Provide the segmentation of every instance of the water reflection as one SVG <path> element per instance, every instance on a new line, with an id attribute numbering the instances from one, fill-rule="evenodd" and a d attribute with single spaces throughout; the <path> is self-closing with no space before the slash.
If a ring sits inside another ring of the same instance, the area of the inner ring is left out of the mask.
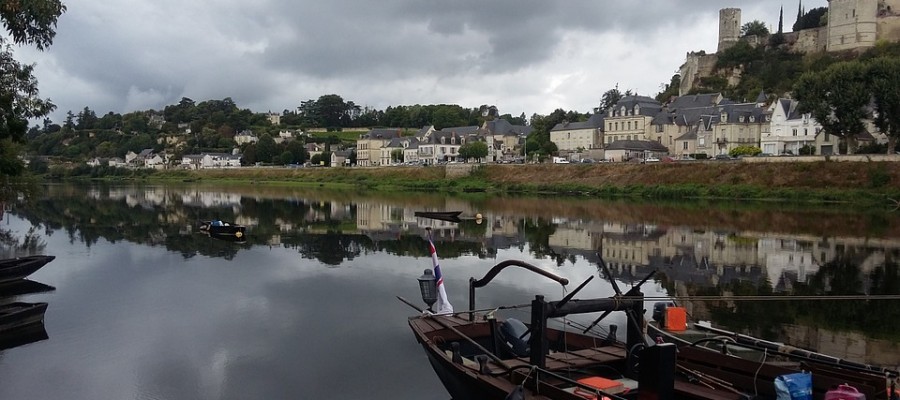
<path id="1" fill-rule="evenodd" d="M 442 259 L 469 257 L 492 259 L 507 250 L 525 251 L 536 260 L 548 260 L 562 269 L 581 260 L 596 264 L 601 254 L 618 280 L 634 284 L 655 269 L 658 283 L 671 295 L 731 294 L 744 295 L 788 294 L 900 294 L 897 260 L 900 255 L 900 218 L 896 213 L 847 211 L 844 207 L 772 206 L 697 203 L 667 204 L 598 201 L 591 199 L 562 199 L 471 196 L 455 197 L 427 194 L 366 194 L 248 186 L 223 188 L 193 185 L 147 186 L 90 186 L 56 185 L 47 187 L 43 196 L 20 200 L 8 211 L 39 227 L 48 235 L 59 231 L 90 248 L 100 241 L 136 243 L 177 253 L 184 259 L 202 256 L 231 260 L 254 249 L 283 248 L 329 267 L 343 267 L 362 257 L 384 253 L 397 256 L 428 257 L 425 230 L 431 228 Z M 882 356 L 878 363 L 900 365 L 900 355 L 879 345 L 897 342 L 896 329 L 888 321 L 900 320 L 900 303 L 873 301 L 697 302 L 686 305 L 694 318 L 715 320 L 729 328 L 822 350 L 829 343 L 848 343 L 859 335 L 867 339 L 854 357 Z M 247 226 L 244 244 L 217 240 L 198 231 L 196 222 L 213 216 Z M 482 214 L 482 221 L 467 220 L 457 223 L 417 216 L 416 211 L 460 211 L 465 215 Z"/>

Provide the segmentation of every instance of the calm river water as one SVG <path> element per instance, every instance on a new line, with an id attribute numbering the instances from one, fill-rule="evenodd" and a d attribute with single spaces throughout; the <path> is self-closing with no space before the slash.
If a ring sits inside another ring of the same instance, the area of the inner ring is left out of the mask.
<path id="1" fill-rule="evenodd" d="M 422 193 L 358 193 L 256 186 L 224 187 L 185 184 L 160 186 L 45 186 L 33 196 L 5 201 L 0 222 L 0 258 L 31 254 L 53 255 L 57 258 L 29 278 L 56 289 L 13 297 L 0 295 L 0 301 L 48 302 L 43 331 L 27 343 L 0 350 L 0 399 L 449 399 L 406 323 L 417 312 L 396 299 L 398 295 L 421 305 L 416 279 L 430 264 L 425 227 L 431 227 L 450 298 L 457 311 L 468 308 L 468 278 L 481 278 L 490 267 L 506 259 L 522 259 L 570 279 L 570 290 L 597 272 L 600 254 L 622 288 L 638 282 L 652 270 L 659 272 L 643 289 L 645 295 L 900 294 L 900 213 L 885 208 L 863 212 L 840 207 L 691 203 L 668 204 L 582 199 L 495 197 L 480 195 L 445 196 Z M 730 328 L 856 360 L 894 366 L 900 365 L 897 324 L 900 319 L 900 301 L 854 301 L 687 302 L 689 314 Z M 538 293 L 557 300 L 567 292 L 553 282 L 522 270 L 505 270 L 487 287 L 478 290 L 477 307 L 527 303 Z M 216 217 L 248 226 L 245 242 L 223 241 L 198 233 L 197 221 Z M 457 224 L 415 217 L 415 210 L 460 210 L 464 217 L 482 213 L 481 222 L 469 219 Z M 606 279 L 594 279 L 578 297 L 611 296 L 614 292 Z M 625 317 L 612 317 L 609 322 L 621 324 Z"/>

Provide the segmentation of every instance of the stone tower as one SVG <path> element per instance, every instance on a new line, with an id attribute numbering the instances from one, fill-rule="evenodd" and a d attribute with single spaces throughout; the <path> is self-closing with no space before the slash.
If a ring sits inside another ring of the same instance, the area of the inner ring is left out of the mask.
<path id="1" fill-rule="evenodd" d="M 856 50 L 862 48 L 874 47 L 876 41 L 878 4 L 878 0 L 829 0 L 828 23 L 828 38 L 827 51 Z"/>
<path id="2" fill-rule="evenodd" d="M 719 15 L 719 32 L 717 52 L 720 52 L 732 46 L 739 41 L 741 32 L 741 10 L 738 8 L 725 8 L 720 10 Z"/>

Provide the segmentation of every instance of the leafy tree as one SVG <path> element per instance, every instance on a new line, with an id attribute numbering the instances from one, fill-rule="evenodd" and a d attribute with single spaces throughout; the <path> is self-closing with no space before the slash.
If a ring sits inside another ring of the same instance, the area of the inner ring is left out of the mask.
<path id="1" fill-rule="evenodd" d="M 289 151 L 285 151 L 279 156 L 279 160 L 280 164 L 284 165 L 288 165 L 293 163 L 294 162 L 294 158 L 293 154 Z"/>
<path id="2" fill-rule="evenodd" d="M 473 159 L 482 159 L 488 156 L 488 150 L 486 142 L 476 141 L 474 142 L 470 142 L 460 146 L 459 154 L 464 160 Z"/>
<path id="3" fill-rule="evenodd" d="M 676 72 L 671 78 L 669 83 L 665 85 L 662 91 L 655 96 L 656 100 L 662 103 L 666 102 L 679 94 L 681 81 L 681 75 Z"/>
<path id="4" fill-rule="evenodd" d="M 869 84 L 874 100 L 876 112 L 875 125 L 888 136 L 887 154 L 894 154 L 897 142 L 900 137 L 900 61 L 896 58 L 880 58 L 873 61 L 869 66 Z"/>
<path id="5" fill-rule="evenodd" d="M 276 148 L 277 146 L 273 138 L 268 134 L 262 134 L 259 139 L 256 145 L 256 157 L 257 161 L 262 162 L 268 163 L 273 162 L 273 160 L 276 156 Z"/>
<path id="6" fill-rule="evenodd" d="M 850 153 L 855 153 L 857 145 L 856 136 L 865 130 L 862 120 L 867 116 L 866 108 L 871 98 L 867 83 L 867 77 L 868 67 L 857 61 L 834 64 L 822 72 L 808 72 L 802 75 L 795 85 L 794 96 L 799 102 L 799 111 L 811 113 L 814 118 L 821 124 L 825 133 L 838 137 L 845 142 Z"/>
<path id="7" fill-rule="evenodd" d="M 600 113 L 606 113 L 608 109 L 612 107 L 622 99 L 623 95 L 618 89 L 618 84 L 615 88 L 608 90 L 602 95 L 601 99 L 600 104 L 594 111 Z"/>
<path id="8" fill-rule="evenodd" d="M 401 149 L 395 149 L 390 152 L 392 162 L 397 163 L 402 163 L 404 160 L 404 151 Z"/>
<path id="9" fill-rule="evenodd" d="M 77 116 L 78 121 L 76 124 L 76 129 L 94 129 L 99 121 L 99 120 L 95 112 L 86 106 Z"/>
<path id="10" fill-rule="evenodd" d="M 827 24 L 827 7 L 819 7 L 810 10 L 801 16 L 800 15 L 791 29 L 796 32 L 796 31 L 824 26 Z"/>
<path id="11" fill-rule="evenodd" d="M 739 146 L 734 148 L 729 151 L 729 155 L 732 157 L 745 156 L 754 156 L 763 152 L 761 149 L 755 146 Z"/>
<path id="12" fill-rule="evenodd" d="M 746 23 L 742 26 L 741 31 L 741 37 L 754 36 L 766 36 L 770 33 L 768 29 L 763 22 L 758 20 L 754 20 Z"/>
<path id="13" fill-rule="evenodd" d="M 19 175 L 24 171 L 24 167 L 18 159 L 19 144 L 23 142 L 28 128 L 28 120 L 45 116 L 56 108 L 49 100 L 40 99 L 37 87 L 38 81 L 33 75 L 34 65 L 23 65 L 14 58 L 11 44 L 35 46 L 39 50 L 44 50 L 52 44 L 58 18 L 66 11 L 66 7 L 58 0 L 33 0 L 29 1 L 0 1 L 0 18 L 8 36 L 0 34 L 0 175 Z"/>
<path id="14" fill-rule="evenodd" d="M 297 140 L 293 140 L 288 142 L 286 146 L 287 151 L 291 152 L 294 161 L 301 164 L 307 160 L 308 156 L 307 152 L 302 142 Z"/>

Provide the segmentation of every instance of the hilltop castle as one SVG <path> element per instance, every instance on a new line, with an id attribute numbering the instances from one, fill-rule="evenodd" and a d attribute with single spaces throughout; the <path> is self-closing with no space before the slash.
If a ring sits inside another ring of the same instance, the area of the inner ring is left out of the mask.
<path id="1" fill-rule="evenodd" d="M 872 47 L 879 41 L 900 41 L 900 0 L 828 0 L 828 20 L 825 26 L 784 33 L 785 44 L 790 51 L 801 53 L 848 51 L 860 52 Z M 719 11 L 719 31 L 717 52 L 724 51 L 740 41 L 746 41 L 753 45 L 767 44 L 767 37 L 749 36 L 741 37 L 741 10 L 737 8 L 726 8 Z M 709 55 L 702 51 L 688 53 L 685 62 L 680 69 L 681 81 L 679 95 L 687 94 L 702 78 L 711 76 L 717 60 L 717 54 Z M 736 84 L 740 78 L 739 72 L 726 75 L 729 84 Z"/>

